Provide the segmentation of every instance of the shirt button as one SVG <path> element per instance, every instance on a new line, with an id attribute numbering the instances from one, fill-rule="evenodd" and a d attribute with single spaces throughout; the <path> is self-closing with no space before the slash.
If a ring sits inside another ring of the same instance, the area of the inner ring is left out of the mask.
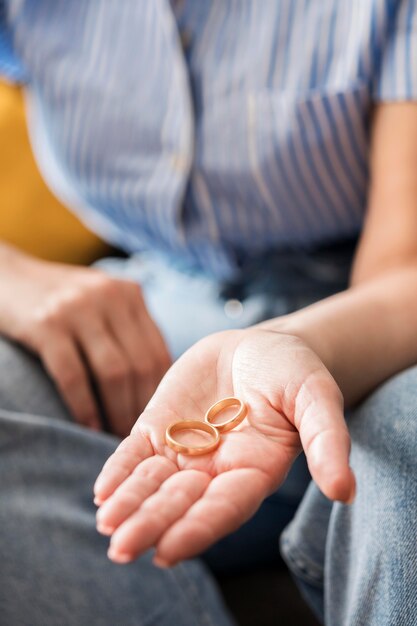
<path id="1" fill-rule="evenodd" d="M 187 172 L 188 166 L 188 161 L 186 157 L 180 154 L 175 154 L 175 153 L 171 155 L 171 163 L 174 170 L 181 173 Z"/>
<path id="2" fill-rule="evenodd" d="M 230 299 L 225 302 L 224 307 L 224 311 L 226 316 L 230 319 L 236 320 L 242 316 L 244 308 L 242 302 L 236 299 Z"/>

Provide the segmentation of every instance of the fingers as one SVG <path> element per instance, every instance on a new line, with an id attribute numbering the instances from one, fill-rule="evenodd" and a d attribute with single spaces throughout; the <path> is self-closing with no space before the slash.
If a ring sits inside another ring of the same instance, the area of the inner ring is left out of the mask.
<path id="1" fill-rule="evenodd" d="M 159 489 L 147 498 L 135 512 L 127 517 L 114 533 L 111 540 L 109 551 L 109 557 L 116 562 L 126 562 L 132 560 L 145 551 L 156 544 L 165 531 L 188 511 L 193 504 L 203 495 L 211 478 L 207 473 L 194 470 L 185 470 L 176 473 L 162 483 Z M 115 499 L 119 494 L 115 494 Z"/>
<path id="2" fill-rule="evenodd" d="M 16 336 L 19 341 L 39 354 L 77 420 L 84 424 L 97 426 L 99 411 L 90 386 L 91 379 L 96 383 L 112 432 L 120 436 L 127 436 L 138 414 L 147 403 L 170 363 L 166 347 L 158 330 L 149 316 L 138 286 L 132 282 L 111 278 L 96 270 L 76 269 L 45 265 L 38 277 L 40 285 L 34 294 L 35 302 L 33 307 L 27 307 L 21 313 L 20 329 Z M 50 344 L 59 336 L 60 345 L 56 347 Z"/>
<path id="3" fill-rule="evenodd" d="M 349 465 L 350 439 L 343 412 L 343 400 L 340 392 L 334 380 L 330 376 L 318 375 L 309 378 L 297 394 L 295 413 L 295 423 L 299 431 L 301 440 L 307 459 L 309 468 L 313 478 L 324 494 L 331 499 L 349 503 L 354 500 L 355 490 L 355 478 Z"/>
<path id="4" fill-rule="evenodd" d="M 119 487 L 133 471 L 137 465 L 155 453 L 150 442 L 138 429 L 136 432 L 122 441 L 116 450 L 108 459 L 102 469 L 95 483 L 94 490 L 96 504 L 100 505 Z"/>
<path id="5" fill-rule="evenodd" d="M 157 455 L 146 459 L 137 466 L 133 472 L 114 492 L 111 498 L 107 499 L 97 513 L 97 529 L 104 534 L 111 534 L 120 524 L 137 511 L 144 501 L 160 488 L 161 484 L 171 476 L 178 469 L 175 463 L 160 455 Z"/>
<path id="6" fill-rule="evenodd" d="M 87 371 L 74 341 L 67 334 L 56 332 L 50 332 L 41 354 L 42 361 L 46 370 L 54 381 L 66 404 L 78 423 L 95 430 L 101 430 L 101 424 L 97 405 L 89 381 Z"/>
<path id="7" fill-rule="evenodd" d="M 172 359 L 162 335 L 158 327 L 150 316 L 140 290 L 137 284 L 131 284 L 129 289 L 131 306 L 130 311 L 133 321 L 138 321 L 138 315 L 141 326 L 143 326 L 146 336 L 152 349 L 152 352 L 155 356 L 155 368 L 162 376 L 172 364 Z"/>
<path id="8" fill-rule="evenodd" d="M 153 546 L 157 547 L 155 562 L 160 565 L 172 565 L 181 560 L 195 556 L 219 539 L 237 528 L 255 512 L 267 494 L 270 483 L 269 478 L 258 470 L 244 469 L 227 472 L 213 479 L 208 473 L 194 469 L 177 471 L 158 486 L 158 481 L 164 477 L 160 467 L 158 478 L 152 477 L 151 484 L 140 487 L 141 495 L 136 495 L 137 485 L 132 474 L 129 488 L 126 482 L 106 504 L 108 509 L 99 515 L 99 524 L 106 524 L 111 520 L 114 525 L 104 529 L 110 532 L 119 524 L 112 537 L 108 557 L 117 562 L 124 563 L 132 560 Z M 123 513 L 119 510 L 122 503 Z M 153 494 L 146 497 L 153 490 Z"/>
<path id="9" fill-rule="evenodd" d="M 223 473 L 214 478 L 201 498 L 197 500 L 182 517 L 168 528 L 158 543 L 155 560 L 158 565 L 173 565 L 181 560 L 193 557 L 202 552 L 215 542 L 238 528 L 254 514 L 268 493 L 270 486 L 270 479 L 257 469 L 240 469 Z M 124 546 L 121 533 L 122 526 L 117 545 L 121 552 Z"/>
<path id="10" fill-rule="evenodd" d="M 132 283 L 125 283 L 125 288 L 128 300 L 128 307 L 108 307 L 104 313 L 111 331 L 115 339 L 121 347 L 128 360 L 132 373 L 133 390 L 136 404 L 135 416 L 142 412 L 171 363 L 169 354 L 161 335 L 148 313 L 138 286 Z"/>
<path id="11" fill-rule="evenodd" d="M 76 327 L 76 335 L 99 389 L 106 415 L 114 433 L 120 436 L 127 436 L 136 415 L 136 404 L 134 392 L 134 384 L 131 367 L 126 356 L 109 331 L 102 320 L 97 316 L 91 315 L 80 320 Z"/>
<path id="12" fill-rule="evenodd" d="M 138 321 L 134 321 L 127 310 L 118 309 L 120 310 L 110 310 L 106 312 L 106 317 L 108 318 L 109 326 L 113 336 L 120 346 L 128 362 L 131 373 L 132 394 L 134 399 L 134 415 L 138 416 L 143 410 L 157 385 L 157 381 L 152 379 L 152 371 L 151 351 L 143 328 L 139 326 Z"/>

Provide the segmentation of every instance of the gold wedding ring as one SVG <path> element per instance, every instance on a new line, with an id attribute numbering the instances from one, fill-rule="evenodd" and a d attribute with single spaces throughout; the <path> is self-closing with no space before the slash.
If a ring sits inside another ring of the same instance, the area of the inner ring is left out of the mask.
<path id="1" fill-rule="evenodd" d="M 233 397 L 227 397 L 217 402 L 210 407 L 205 416 L 205 422 L 212 425 L 221 433 L 231 430 L 243 421 L 247 414 L 247 406 L 240 399 Z M 225 409 L 236 406 L 238 407 L 238 411 L 232 418 L 220 423 L 213 423 L 212 420 L 215 417 Z"/>
<path id="2" fill-rule="evenodd" d="M 193 456 L 199 456 L 214 451 L 218 446 L 220 442 L 220 435 L 218 430 L 213 426 L 207 422 L 204 422 L 200 420 L 186 420 L 172 423 L 166 430 L 166 436 L 165 436 L 167 445 L 177 452 L 183 454 Z M 212 436 L 210 441 L 206 444 L 198 446 L 192 446 L 183 444 L 177 441 L 173 436 L 176 432 L 185 430 L 198 430 L 206 432 Z"/>
<path id="3" fill-rule="evenodd" d="M 247 414 L 247 407 L 240 399 L 233 397 L 228 397 L 217 402 L 210 407 L 205 416 L 204 421 L 196 420 L 186 420 L 173 423 L 166 428 L 165 438 L 167 445 L 177 452 L 183 454 L 193 456 L 199 456 L 214 451 L 218 446 L 220 442 L 220 434 L 231 430 L 243 421 Z M 183 444 L 176 440 L 173 435 L 177 432 L 186 430 L 199 430 L 210 434 L 212 438 L 207 444 L 198 446 L 192 446 Z M 231 418 L 223 422 L 216 424 L 212 423 L 212 419 L 224 410 L 234 406 L 238 407 L 237 413 Z"/>

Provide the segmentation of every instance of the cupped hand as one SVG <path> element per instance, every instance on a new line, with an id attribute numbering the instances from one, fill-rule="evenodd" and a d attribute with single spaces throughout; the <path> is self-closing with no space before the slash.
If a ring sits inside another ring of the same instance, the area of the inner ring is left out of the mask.
<path id="1" fill-rule="evenodd" d="M 39 261 L 10 250 L 10 263 L 2 269 L 0 332 L 19 342 L 37 354 L 56 385 L 74 418 L 81 424 L 94 429 L 101 429 L 100 413 L 92 386 L 92 382 L 98 392 L 110 430 L 121 437 L 128 435 L 138 415 L 146 405 L 170 364 L 170 356 L 160 333 L 147 311 L 139 286 L 133 282 L 112 278 L 97 270 Z M 11 292 L 6 299 L 2 297 L 7 291 Z"/>
<path id="2" fill-rule="evenodd" d="M 95 484 L 95 501 L 100 507 L 97 514 L 97 528 L 103 534 L 112 535 L 108 556 L 118 562 L 128 562 L 152 547 L 156 548 L 155 563 L 167 566 L 200 553 L 222 537 L 236 529 L 254 514 L 264 499 L 282 484 L 293 461 L 303 447 L 314 480 L 328 498 L 349 502 L 354 496 L 355 480 L 349 465 L 350 440 L 344 418 L 342 395 L 333 378 L 315 353 L 299 338 L 259 328 L 241 331 L 228 331 L 210 336 L 196 344 L 172 366 L 130 434 L 106 463 Z M 202 419 L 207 409 L 216 401 L 226 396 L 236 396 L 248 405 L 248 416 L 237 429 L 222 434 L 220 445 L 214 452 L 197 457 L 178 454 L 165 444 L 166 426 L 177 420 Z"/>

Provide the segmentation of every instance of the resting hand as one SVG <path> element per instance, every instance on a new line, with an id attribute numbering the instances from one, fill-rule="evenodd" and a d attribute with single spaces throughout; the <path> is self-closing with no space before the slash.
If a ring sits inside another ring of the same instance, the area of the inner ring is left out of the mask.
<path id="1" fill-rule="evenodd" d="M 99 409 L 91 385 L 92 379 L 99 394 L 111 432 L 121 436 L 127 436 L 138 415 L 146 405 L 170 364 L 170 357 L 158 329 L 148 313 L 138 285 L 132 282 L 114 279 L 95 269 L 69 266 L 36 260 L 4 245 L 2 251 L 0 279 L 0 332 L 24 345 L 39 356 L 75 419 L 80 423 L 94 429 L 100 429 Z"/>
<path id="2" fill-rule="evenodd" d="M 299 338 L 259 328 L 242 331 L 228 331 L 210 336 L 194 346 L 172 366 L 130 434 L 106 463 L 95 485 L 96 504 L 101 505 L 97 515 L 98 530 L 112 536 L 109 555 L 114 561 L 128 562 L 152 547 L 156 547 L 155 563 L 169 566 L 198 554 L 222 537 L 236 529 L 252 516 L 265 498 L 282 483 L 293 461 L 303 446 L 313 478 L 328 497 L 348 502 L 354 497 L 355 483 L 349 464 L 350 441 L 343 414 L 342 396 L 334 380 L 315 353 Z M 186 419 L 202 419 L 209 406 L 221 398 L 233 395 L 244 401 L 249 407 L 248 416 L 237 429 L 223 434 L 217 451 L 194 458 L 178 454 L 165 444 L 165 429 L 171 422 Z"/>

